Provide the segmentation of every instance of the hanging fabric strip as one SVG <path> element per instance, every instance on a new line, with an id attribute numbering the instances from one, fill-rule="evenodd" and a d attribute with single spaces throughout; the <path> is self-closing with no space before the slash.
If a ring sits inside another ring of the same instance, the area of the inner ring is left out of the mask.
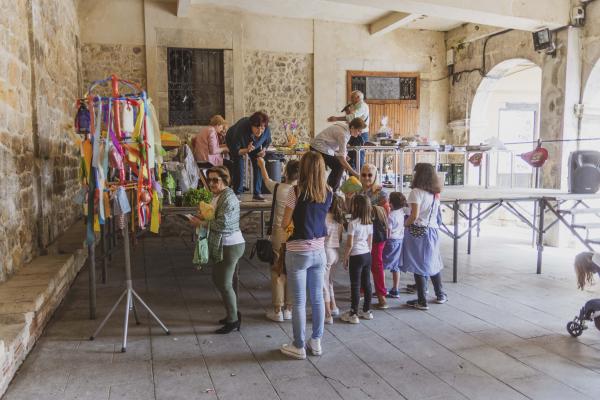
<path id="1" fill-rule="evenodd" d="M 143 121 L 143 118 L 145 114 L 145 106 L 143 102 L 140 102 L 136 121 L 135 126 L 132 137 L 137 140 L 137 139 L 140 135 Z"/>
<path id="2" fill-rule="evenodd" d="M 152 194 L 151 215 L 150 228 L 150 232 L 155 233 L 159 233 L 160 219 L 160 215 L 159 210 L 160 204 L 157 191 Z"/>
<path id="3" fill-rule="evenodd" d="M 93 152 L 92 159 L 92 166 L 96 168 L 100 168 L 100 145 L 101 133 L 102 111 L 102 107 L 98 107 L 97 115 L 96 113 L 96 107 L 94 107 L 90 110 L 90 114 L 95 114 L 94 118 L 95 126 L 93 130 L 91 135 L 92 139 Z"/>

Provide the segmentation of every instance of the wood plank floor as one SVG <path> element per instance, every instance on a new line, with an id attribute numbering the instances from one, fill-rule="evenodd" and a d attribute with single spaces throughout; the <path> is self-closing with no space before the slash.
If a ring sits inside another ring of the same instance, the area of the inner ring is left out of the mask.
<path id="1" fill-rule="evenodd" d="M 571 268 L 575 250 L 545 249 L 543 275 L 535 275 L 535 251 L 528 243 L 527 234 L 509 229 L 484 231 L 484 236 L 474 242 L 474 253 L 468 257 L 461 246 L 459 284 L 450 284 L 451 270 L 446 267 L 444 282 L 450 301 L 443 305 L 432 304 L 426 313 L 401 306 L 413 296 L 404 293 L 399 300 L 390 300 L 391 309 L 375 312 L 374 320 L 351 326 L 338 321 L 327 327 L 323 341 L 324 355 L 301 361 L 286 359 L 277 348 L 291 339 L 291 324 L 268 322 L 263 315 L 270 305 L 270 283 L 268 266 L 245 258 L 241 266 L 240 307 L 244 317 L 242 331 L 226 335 L 212 334 L 224 312 L 208 270 L 196 271 L 191 266 L 191 243 L 183 238 L 146 237 L 134 250 L 134 287 L 173 332 L 167 336 L 141 311 L 142 325 L 131 325 L 127 352 L 121 354 L 122 306 L 95 341 L 86 340 L 99 322 L 87 319 L 87 269 L 82 272 L 40 340 L 9 387 L 4 399 L 401 399 L 600 399 L 600 333 L 592 327 L 576 340 L 569 336 L 564 327 L 588 298 L 600 297 L 597 286 L 586 292 L 577 291 Z M 118 256 L 110 271 L 110 283 L 98 287 L 98 316 L 104 317 L 122 290 L 122 256 Z M 336 271 L 336 296 L 342 309 L 349 307 L 349 280 L 343 270 Z M 444 239 L 443 248 L 448 266 L 451 243 Z M 410 277 L 402 276 L 403 284 L 410 283 Z"/>

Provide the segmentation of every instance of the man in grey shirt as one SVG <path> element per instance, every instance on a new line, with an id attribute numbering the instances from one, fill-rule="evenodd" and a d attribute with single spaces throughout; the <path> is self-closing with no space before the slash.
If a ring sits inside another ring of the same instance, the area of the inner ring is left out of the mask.
<path id="1" fill-rule="evenodd" d="M 315 136 L 311 143 L 311 150 L 318 152 L 322 155 L 326 165 L 331 169 L 327 182 L 334 192 L 339 188 L 344 169 L 351 175 L 359 177 L 358 174 L 347 161 L 347 143 L 350 138 L 359 136 L 366 125 L 363 119 L 359 117 L 351 120 L 349 124 L 340 123 L 336 123 L 330 126 Z"/>

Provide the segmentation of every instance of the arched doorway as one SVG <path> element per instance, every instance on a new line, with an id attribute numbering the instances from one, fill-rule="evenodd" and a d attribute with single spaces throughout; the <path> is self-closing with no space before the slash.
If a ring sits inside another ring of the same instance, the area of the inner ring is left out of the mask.
<path id="1" fill-rule="evenodd" d="M 497 138 L 504 143 L 529 142 L 536 140 L 539 135 L 539 109 L 541 94 L 542 70 L 536 64 L 526 59 L 511 59 L 500 63 L 490 70 L 478 87 L 472 104 L 469 127 L 469 143 L 477 145 L 492 137 Z M 534 183 L 533 169 L 517 157 L 511 158 L 510 153 L 490 153 L 490 172 L 488 177 L 490 186 L 517 187 L 531 187 Z M 469 165 L 469 184 L 477 184 L 486 178 L 480 176 L 480 169 Z M 507 146 L 515 155 L 532 150 L 532 143 L 525 143 Z"/>
<path id="2" fill-rule="evenodd" d="M 592 70 L 585 85 L 582 100 L 584 110 L 581 121 L 581 127 L 579 137 L 583 139 L 588 138 L 595 138 L 600 137 L 600 60 L 598 60 Z M 591 146 L 595 146 L 596 149 L 599 143 L 591 144 L 592 142 L 582 142 L 578 149 L 591 149 Z"/>

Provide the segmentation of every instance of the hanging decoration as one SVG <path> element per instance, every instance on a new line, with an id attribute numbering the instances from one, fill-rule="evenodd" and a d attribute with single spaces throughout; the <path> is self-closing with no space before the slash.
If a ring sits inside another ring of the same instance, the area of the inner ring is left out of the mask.
<path id="1" fill-rule="evenodd" d="M 474 167 L 479 167 L 481 164 L 483 156 L 483 153 L 475 153 L 471 155 L 468 160 Z"/>
<path id="2" fill-rule="evenodd" d="M 88 193 L 85 208 L 87 219 L 87 239 L 90 244 L 95 240 L 94 234 L 111 214 L 110 199 L 116 199 L 113 215 L 118 218 L 120 226 L 126 226 L 125 214 L 131 212 L 132 230 L 136 227 L 143 229 L 149 228 L 151 232 L 157 233 L 160 225 L 160 207 L 162 194 L 160 180 L 160 165 L 164 151 L 161 145 L 160 131 L 151 101 L 146 95 L 145 91 L 137 84 L 112 75 L 106 79 L 93 82 L 82 99 L 78 100 L 76 105 L 75 132 L 83 136 L 81 144 L 81 183 Z M 96 88 L 110 84 L 111 96 L 102 96 L 95 93 Z M 129 93 L 121 93 L 119 88 L 125 88 Z"/>
<path id="3" fill-rule="evenodd" d="M 548 150 L 542 147 L 542 141 L 538 140 L 537 146 L 535 150 L 519 155 L 526 163 L 535 168 L 539 168 L 542 167 L 548 158 L 549 155 Z"/>

